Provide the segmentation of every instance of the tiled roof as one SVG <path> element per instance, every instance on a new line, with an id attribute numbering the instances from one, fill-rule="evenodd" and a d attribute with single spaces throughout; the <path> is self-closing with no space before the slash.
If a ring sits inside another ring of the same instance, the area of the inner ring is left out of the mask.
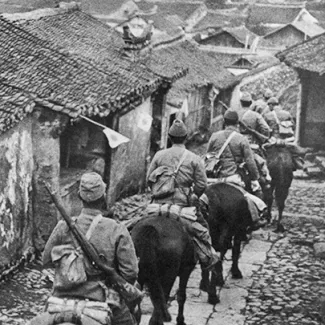
<path id="1" fill-rule="evenodd" d="M 309 23 L 302 21 L 296 21 L 298 22 L 293 22 L 291 25 L 302 32 L 306 35 L 310 37 L 313 37 L 320 34 L 324 33 L 325 31 L 322 27 L 316 24 Z"/>
<path id="2" fill-rule="evenodd" d="M 128 2 L 128 0 L 104 0 L 106 1 L 100 0 L 81 0 L 81 3 L 83 10 L 87 10 L 87 12 L 99 13 L 104 14 L 111 14 L 120 9 L 124 3 Z"/>
<path id="3" fill-rule="evenodd" d="M 279 28 L 269 33 L 264 36 L 264 39 L 267 40 L 273 36 L 273 35 L 278 33 L 290 27 L 295 29 L 308 36 L 309 37 L 313 37 L 320 34 L 324 33 L 325 31 L 322 27 L 316 24 L 309 23 L 301 21 L 297 21 Z"/>
<path id="4" fill-rule="evenodd" d="M 32 112 L 35 106 L 35 102 L 31 96 L 23 91 L 13 87 L 2 84 L 0 84 L 0 134 L 6 131 L 15 125 L 20 121 L 25 118 L 28 114 Z"/>
<path id="5" fill-rule="evenodd" d="M 162 16 L 174 15 L 176 14 L 177 15 L 184 21 L 190 17 L 202 4 L 203 3 L 195 3 L 173 2 L 163 2 L 165 1 L 157 2 L 156 1 L 151 5 L 155 5 L 159 8 L 157 8 L 157 13 Z M 138 6 L 141 10 L 141 2 L 137 4 Z"/>
<path id="6" fill-rule="evenodd" d="M 133 83 L 140 83 L 145 86 L 155 82 L 158 79 L 145 67 L 130 61 L 124 57 L 124 43 L 122 37 L 116 32 L 100 21 L 85 13 L 79 10 L 75 10 L 60 14 L 42 17 L 37 19 L 22 20 L 17 22 L 26 30 L 44 40 L 48 40 L 57 48 L 62 48 L 66 50 L 71 54 L 83 57 L 97 65 L 106 71 L 119 73 L 127 80 Z"/>
<path id="7" fill-rule="evenodd" d="M 284 62 L 288 65 L 296 68 L 309 71 L 314 72 L 321 74 L 325 73 L 325 34 L 321 34 L 310 39 L 300 44 L 291 47 L 281 52 L 276 55 L 280 60 Z"/>
<path id="8" fill-rule="evenodd" d="M 117 71 L 110 72 L 99 69 L 94 65 L 83 59 L 74 57 L 54 49 L 51 44 L 38 38 L 0 17 L 0 36 L 2 41 L 0 47 L 0 83 L 24 90 L 24 92 L 34 94 L 50 107 L 55 110 L 59 110 L 75 117 L 80 113 L 90 116 L 94 115 L 107 116 L 110 112 L 124 107 L 132 102 L 139 102 L 142 94 L 149 86 L 145 87 L 142 83 L 128 79 Z"/>
<path id="9" fill-rule="evenodd" d="M 249 30 L 244 26 L 237 26 L 239 27 L 228 28 L 224 28 L 225 32 L 226 31 L 235 37 L 236 39 L 244 44 L 246 43 L 246 40 L 248 36 L 248 43 L 251 44 L 257 36 L 257 35 L 252 32 Z"/>
<path id="10" fill-rule="evenodd" d="M 218 11 L 209 11 L 197 24 L 196 23 L 192 29 L 192 31 L 202 31 L 210 28 L 214 28 L 215 29 L 219 27 L 233 26 L 237 26 L 240 25 L 245 22 L 246 18 L 246 17 L 245 13 L 237 11 L 232 11 L 231 14 L 224 13 L 220 10 Z"/>
<path id="11" fill-rule="evenodd" d="M 195 45 L 189 42 L 183 42 L 176 45 L 154 51 L 151 57 L 146 62 L 148 66 L 159 75 L 166 77 L 171 76 L 182 67 L 186 67 L 190 70 L 187 75 L 174 83 L 171 92 L 174 93 L 188 91 L 195 88 L 209 84 L 213 84 L 218 88 L 226 88 L 233 84 L 234 79 L 231 73 L 226 69 L 222 67 L 217 57 L 212 54 L 201 50 Z"/>
<path id="12" fill-rule="evenodd" d="M 282 6 L 262 4 L 256 4 L 251 6 L 250 5 L 247 21 L 248 25 L 267 24 L 288 24 L 294 21 L 294 20 L 302 9 L 302 7 L 298 6 Z"/>
<path id="13" fill-rule="evenodd" d="M 229 27 L 221 28 L 223 29 L 217 31 L 206 38 L 205 38 L 201 41 L 205 43 L 208 39 L 213 38 L 218 35 L 222 34 L 226 32 L 232 36 L 238 41 L 244 45 L 246 44 L 246 40 L 248 36 L 248 41 L 249 45 L 251 45 L 256 37 L 258 36 L 249 30 L 244 26 L 239 26 L 237 27 Z"/>

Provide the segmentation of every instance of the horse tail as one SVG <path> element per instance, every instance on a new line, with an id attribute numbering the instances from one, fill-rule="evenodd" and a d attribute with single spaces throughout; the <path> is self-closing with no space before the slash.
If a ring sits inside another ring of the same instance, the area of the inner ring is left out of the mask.
<path id="1" fill-rule="evenodd" d="M 154 226 L 150 225 L 144 225 L 139 231 L 137 235 L 136 248 L 138 253 L 139 261 L 139 266 L 140 272 L 139 277 L 141 277 L 146 285 L 149 291 L 150 296 L 153 304 L 156 311 L 160 312 L 162 317 L 166 321 L 170 321 L 170 316 L 167 309 L 167 304 L 164 293 L 158 269 L 158 258 L 157 254 L 158 248 L 159 234 L 157 230 Z"/>

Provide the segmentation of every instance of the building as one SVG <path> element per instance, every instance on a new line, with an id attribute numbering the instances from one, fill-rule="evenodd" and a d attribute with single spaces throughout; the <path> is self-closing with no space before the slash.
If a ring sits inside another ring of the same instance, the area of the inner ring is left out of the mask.
<path id="1" fill-rule="evenodd" d="M 304 22 L 305 21 L 295 21 L 271 32 L 267 34 L 263 37 L 263 41 L 261 42 L 261 46 L 266 47 L 281 49 L 283 49 L 302 42 L 311 38 L 317 35 L 324 33 L 325 31 L 322 27 L 316 24 Z"/>
<path id="2" fill-rule="evenodd" d="M 154 51 L 145 64 L 159 75 L 166 77 L 173 74 L 178 70 L 180 66 L 186 67 L 190 70 L 187 75 L 173 83 L 171 88 L 167 96 L 167 104 L 166 119 L 169 125 L 179 112 L 184 113 L 185 121 L 188 127 L 189 133 L 192 134 L 201 127 L 212 130 L 221 129 L 223 108 L 219 101 L 220 99 L 227 102 L 231 98 L 232 87 L 234 86 L 236 78 L 223 66 L 224 63 L 213 53 L 201 51 L 195 43 L 186 41 L 181 43 Z M 167 133 L 164 140 L 167 144 Z"/>
<path id="3" fill-rule="evenodd" d="M 325 81 L 324 73 L 325 57 L 325 34 L 321 34 L 310 39 L 302 43 L 289 48 L 277 54 L 277 57 L 286 64 L 296 70 L 299 76 L 300 82 L 300 91 L 299 102 L 297 108 L 297 121 L 296 136 L 300 145 L 325 150 L 325 120 L 324 107 L 325 95 L 324 91 Z"/>
<path id="4" fill-rule="evenodd" d="M 244 26 L 238 26 L 240 27 L 227 28 L 223 28 L 205 38 L 201 39 L 199 42 L 200 45 L 205 45 L 217 47 L 223 47 L 223 48 L 227 47 L 243 49 L 251 49 L 252 45 L 258 41 L 258 36 L 251 32 Z"/>
<path id="5" fill-rule="evenodd" d="M 99 169 L 110 188 L 114 188 L 118 195 L 124 195 L 123 191 L 137 191 L 143 187 L 146 170 L 145 162 L 149 153 L 150 141 L 150 132 L 143 131 L 140 127 L 143 116 L 151 116 L 153 111 L 163 114 L 161 105 L 169 85 L 169 81 L 156 75 L 141 65 L 132 64 L 118 55 L 109 40 L 96 45 L 98 41 L 109 37 L 107 26 L 90 18 L 79 11 L 65 13 L 58 17 L 50 16 L 14 24 L 6 19 L 0 18 L 1 47 L 0 90 L 1 107 L 0 112 L 0 139 L 2 190 L 0 206 L 2 210 L 0 226 L 1 258 L 0 273 L 7 263 L 14 263 L 28 247 L 42 248 L 57 220 L 57 211 L 51 202 L 43 183 L 48 182 L 54 190 L 60 190 L 69 213 L 74 213 L 78 209 L 76 197 L 80 175 L 87 170 Z M 110 148 L 101 127 L 82 119 L 83 116 L 117 131 L 129 138 L 130 142 L 115 149 Z M 107 195 L 108 201 L 112 198 L 112 192 L 108 191 Z M 51 43 L 45 40 L 50 33 Z M 78 43 L 85 45 L 79 49 Z M 124 159 L 132 156 L 132 161 Z"/>
<path id="6" fill-rule="evenodd" d="M 289 24 L 297 22 L 303 22 L 311 24 L 317 24 L 318 20 L 304 7 L 304 4 L 300 5 L 290 5 L 268 4 L 255 4 L 250 6 L 248 12 L 248 16 L 246 22 L 247 27 L 255 31 L 259 35 L 264 35 L 274 30 Z"/>
<path id="7" fill-rule="evenodd" d="M 19 24 L 25 29 L 43 39 L 50 39 L 52 44 L 56 47 L 62 47 L 72 55 L 91 61 L 99 69 L 112 72 L 116 70 L 124 75 L 125 80 L 133 80 L 138 83 L 143 83 L 147 89 L 146 96 L 147 100 L 144 109 L 142 104 L 139 109 L 135 109 L 132 113 L 119 117 L 114 128 L 125 131 L 125 135 L 133 139 L 129 144 L 124 145 L 128 150 L 118 148 L 112 151 L 108 148 L 101 148 L 102 154 L 108 157 L 105 166 L 109 166 L 106 170 L 105 180 L 109 187 L 108 201 L 112 203 L 117 199 L 122 196 L 139 191 L 139 187 L 144 189 L 144 174 L 148 145 L 139 147 L 134 141 L 144 144 L 150 139 L 150 131 L 145 140 L 134 135 L 138 128 L 131 130 L 132 120 L 136 120 L 136 116 L 143 109 L 151 113 L 151 106 L 154 106 L 154 119 L 164 115 L 164 98 L 169 88 L 170 79 L 165 79 L 164 83 L 160 83 L 161 87 L 157 85 L 158 80 L 156 75 L 141 63 L 128 59 L 127 52 L 121 35 L 98 20 L 79 10 L 68 11 L 57 15 L 50 15 L 37 19 L 19 20 Z M 129 153 L 135 159 L 132 163 L 123 157 Z M 125 162 L 126 166 L 121 165 L 120 161 Z M 119 88 L 116 83 L 113 88 Z M 70 185 L 75 185 L 75 179 Z M 127 116 L 132 115 L 131 121 Z M 69 173 L 65 173 L 66 177 L 69 177 Z M 163 131 L 166 126 L 161 126 Z M 151 89 L 157 89 L 153 93 Z"/>

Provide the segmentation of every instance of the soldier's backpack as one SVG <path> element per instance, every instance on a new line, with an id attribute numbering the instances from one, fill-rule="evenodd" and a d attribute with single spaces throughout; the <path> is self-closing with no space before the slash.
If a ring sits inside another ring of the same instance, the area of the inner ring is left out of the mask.
<path id="1" fill-rule="evenodd" d="M 221 148 L 218 153 L 214 152 L 209 152 L 205 155 L 204 160 L 205 170 L 208 178 L 217 178 L 222 168 L 222 162 L 220 158 L 225 149 L 228 145 L 235 134 L 237 132 L 233 131 L 229 136 Z"/>
<path id="2" fill-rule="evenodd" d="M 187 151 L 186 149 L 181 157 L 179 162 L 175 169 L 171 169 L 170 167 L 166 166 L 161 166 L 157 168 L 150 174 L 149 178 L 149 182 L 151 185 L 151 190 L 152 198 L 157 199 L 163 199 L 172 195 L 175 193 L 176 181 L 176 176 L 187 155 Z"/>
<path id="3" fill-rule="evenodd" d="M 53 285 L 55 289 L 70 289 L 87 281 L 87 265 L 89 268 L 89 263 L 84 255 L 83 251 L 78 242 L 72 233 L 74 245 L 70 244 L 60 245 L 54 246 L 51 252 L 51 259 L 55 266 L 55 270 L 54 283 Z M 97 215 L 93 220 L 86 234 L 86 238 L 89 240 L 94 230 L 102 218 L 102 215 Z"/>

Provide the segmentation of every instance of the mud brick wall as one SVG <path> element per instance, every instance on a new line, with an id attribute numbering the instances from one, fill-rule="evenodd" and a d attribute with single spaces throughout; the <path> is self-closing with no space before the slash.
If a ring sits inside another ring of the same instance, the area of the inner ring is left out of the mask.
<path id="1" fill-rule="evenodd" d="M 118 132 L 131 140 L 127 143 L 123 143 L 115 149 L 112 149 L 110 179 L 109 187 L 107 195 L 107 200 L 110 204 L 115 202 L 119 198 L 134 194 L 145 189 L 146 163 L 148 155 L 149 157 L 150 141 L 150 131 L 146 132 L 139 128 L 137 124 L 140 117 L 140 113 L 147 113 L 152 115 L 152 104 L 149 97 L 144 103 L 128 113 L 120 117 L 119 120 Z"/>
<path id="2" fill-rule="evenodd" d="M 58 213 L 44 185 L 44 181 L 51 185 L 53 190 L 59 189 L 60 163 L 60 140 L 59 136 L 67 123 L 69 117 L 44 109 L 34 115 L 34 120 L 32 133 L 33 143 L 34 172 L 33 179 L 33 208 L 34 230 L 34 243 L 37 250 L 42 250 L 48 238 L 56 224 L 58 219 Z"/>
<path id="3" fill-rule="evenodd" d="M 32 233 L 33 227 L 31 211 L 32 204 L 31 199 L 33 163 L 31 129 L 32 125 L 31 118 L 26 118 L 25 120 L 5 133 L 0 136 L 0 161 L 1 166 L 0 177 L 0 273 L 11 264 L 16 262 L 21 256 L 32 244 Z"/>

